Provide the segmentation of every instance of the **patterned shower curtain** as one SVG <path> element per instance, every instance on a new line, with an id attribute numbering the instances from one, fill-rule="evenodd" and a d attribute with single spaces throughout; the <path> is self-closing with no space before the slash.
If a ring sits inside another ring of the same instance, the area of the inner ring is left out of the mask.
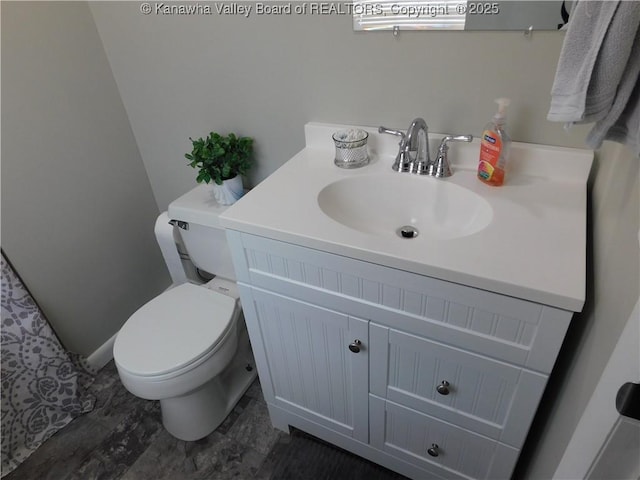
<path id="1" fill-rule="evenodd" d="M 1 267 L 2 284 L 1 307 L 1 319 L 2 325 L 0 337 L 1 357 L 1 426 L 2 430 L 1 451 L 2 477 L 12 471 L 46 440 L 76 417 L 92 409 L 95 400 L 84 390 L 94 378 L 81 364 L 79 360 L 65 351 L 39 308 L 19 278 L 5 258 L 3 252 Z"/>

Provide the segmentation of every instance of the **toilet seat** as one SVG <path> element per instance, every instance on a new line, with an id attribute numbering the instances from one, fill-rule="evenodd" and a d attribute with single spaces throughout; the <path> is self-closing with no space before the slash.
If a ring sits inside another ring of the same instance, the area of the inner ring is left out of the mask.
<path id="1" fill-rule="evenodd" d="M 119 368 L 137 377 L 165 377 L 175 375 L 188 368 L 197 365 L 213 354 L 224 341 L 229 331 L 233 326 L 237 315 L 236 301 L 230 297 L 200 286 L 186 283 L 165 292 L 150 301 L 135 312 L 127 321 L 119 332 L 114 345 L 114 358 Z M 148 340 L 153 334 L 153 341 Z"/>

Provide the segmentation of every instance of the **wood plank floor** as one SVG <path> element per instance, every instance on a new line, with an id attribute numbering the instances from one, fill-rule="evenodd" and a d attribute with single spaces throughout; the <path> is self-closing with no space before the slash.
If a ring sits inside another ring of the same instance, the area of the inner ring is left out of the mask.
<path id="1" fill-rule="evenodd" d="M 18 468 L 3 478 L 3 480 L 197 480 L 203 479 L 276 480 L 296 478 L 299 474 L 289 472 L 283 460 L 307 455 L 309 441 L 318 443 L 318 448 L 325 449 L 322 455 L 314 455 L 304 459 L 308 468 L 303 479 L 318 480 L 326 478 L 325 466 L 332 464 L 332 456 L 336 455 L 348 471 L 368 472 L 368 479 L 374 478 L 380 480 L 404 478 L 350 454 L 345 458 L 345 452 L 305 435 L 304 441 L 292 441 L 292 436 L 272 428 L 258 379 L 255 381 L 229 416 L 217 430 L 202 440 L 187 442 L 176 439 L 167 433 L 162 426 L 158 402 L 142 400 L 127 392 L 120 382 L 113 361 L 99 372 L 90 390 L 97 399 L 94 410 L 76 419 L 49 439 Z M 301 467 L 292 461 L 292 469 Z"/>

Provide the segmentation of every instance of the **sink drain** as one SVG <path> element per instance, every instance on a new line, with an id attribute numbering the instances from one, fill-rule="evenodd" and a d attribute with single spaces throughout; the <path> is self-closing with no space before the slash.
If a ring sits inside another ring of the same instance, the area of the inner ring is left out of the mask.
<path id="1" fill-rule="evenodd" d="M 418 229 L 411 225 L 406 225 L 401 227 L 397 230 L 397 234 L 402 238 L 408 238 L 406 239 L 416 238 L 419 234 L 419 233 Z"/>

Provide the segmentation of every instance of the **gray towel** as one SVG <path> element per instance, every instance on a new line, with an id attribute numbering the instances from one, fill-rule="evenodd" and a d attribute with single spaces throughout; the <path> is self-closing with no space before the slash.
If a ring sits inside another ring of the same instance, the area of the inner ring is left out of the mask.
<path id="1" fill-rule="evenodd" d="M 629 135 L 638 138 L 633 126 L 638 121 L 637 95 L 633 95 L 640 69 L 640 51 L 638 45 L 640 38 L 637 34 L 640 23 L 640 2 L 611 0 L 599 1 L 581 0 L 572 11 L 552 90 L 551 108 L 547 116 L 548 120 L 575 123 L 598 122 L 588 138 L 588 144 L 596 149 L 606 137 L 629 143 L 626 139 Z M 609 132 L 615 125 L 615 131 Z"/>
<path id="2" fill-rule="evenodd" d="M 586 141 L 589 146 L 594 149 L 599 148 L 604 140 L 610 140 L 626 144 L 640 157 L 640 60 L 629 64 L 623 75 L 613 104 L 607 115 L 598 120 L 588 135 Z M 631 58 L 640 59 L 640 28 L 636 35 L 636 41 L 631 54 Z"/>

